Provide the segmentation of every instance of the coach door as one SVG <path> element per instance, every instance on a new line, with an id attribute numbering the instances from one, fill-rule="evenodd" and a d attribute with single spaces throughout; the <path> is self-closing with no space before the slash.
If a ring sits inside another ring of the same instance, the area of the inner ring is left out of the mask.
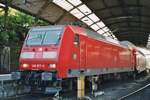
<path id="1" fill-rule="evenodd" d="M 85 37 L 81 36 L 80 37 L 80 65 L 81 69 L 84 69 L 86 65 L 86 44 Z"/>

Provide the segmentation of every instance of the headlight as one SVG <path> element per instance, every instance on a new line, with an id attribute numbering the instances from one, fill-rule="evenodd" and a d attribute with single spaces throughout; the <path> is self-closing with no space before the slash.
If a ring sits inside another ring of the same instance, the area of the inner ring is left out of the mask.
<path id="1" fill-rule="evenodd" d="M 36 53 L 33 52 L 22 52 L 20 56 L 22 58 L 34 58 L 34 54 Z"/>
<path id="2" fill-rule="evenodd" d="M 43 58 L 56 58 L 57 54 L 57 52 L 56 51 L 52 51 L 50 52 L 43 52 Z"/>
<path id="3" fill-rule="evenodd" d="M 49 64 L 49 66 L 48 64 L 49 68 L 56 68 L 56 64 Z"/>
<path id="4" fill-rule="evenodd" d="M 23 69 L 24 68 L 28 68 L 29 66 L 29 64 L 22 64 Z"/>

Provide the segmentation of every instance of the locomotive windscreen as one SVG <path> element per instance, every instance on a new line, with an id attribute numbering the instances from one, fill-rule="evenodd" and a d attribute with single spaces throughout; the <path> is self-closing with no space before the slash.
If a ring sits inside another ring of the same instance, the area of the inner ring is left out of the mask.
<path id="1" fill-rule="evenodd" d="M 29 45 L 45 45 L 54 44 L 58 44 L 61 37 L 62 29 L 51 29 L 47 30 L 41 29 L 42 30 L 35 28 L 37 29 L 31 29 L 33 30 L 29 31 L 29 34 L 26 40 L 26 44 Z"/>

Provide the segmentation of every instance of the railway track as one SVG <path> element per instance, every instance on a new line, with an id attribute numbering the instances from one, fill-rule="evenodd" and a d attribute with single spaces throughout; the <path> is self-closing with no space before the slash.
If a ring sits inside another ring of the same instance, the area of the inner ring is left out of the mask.
<path id="1" fill-rule="evenodd" d="M 35 94 L 22 94 L 24 95 L 19 95 L 11 97 L 3 98 L 0 99 L 1 100 L 50 100 L 48 99 L 52 100 L 52 96 L 45 95 L 37 94 L 33 95 Z"/>
<path id="2" fill-rule="evenodd" d="M 128 99 L 128 98 L 132 98 L 131 97 L 136 95 L 141 92 L 145 89 L 149 87 L 150 87 L 150 76 L 148 75 L 149 76 L 144 76 L 139 79 L 138 77 L 138 79 L 133 81 L 132 79 L 130 82 L 130 78 L 128 81 L 121 81 L 121 80 L 117 82 L 116 79 L 113 83 L 113 81 L 109 82 L 106 83 L 108 84 L 103 84 L 101 89 L 103 89 L 105 93 L 104 95 L 96 97 L 97 98 L 92 98 L 92 100 L 101 100 L 99 99 L 104 100 L 133 100 L 133 99 Z M 50 95 L 36 94 L 22 94 L 24 95 L 19 95 L 12 97 L 10 97 L 2 99 L 0 97 L 0 100 L 56 100 L 52 98 L 54 97 L 54 95 Z M 62 100 L 76 100 L 76 96 L 75 95 L 77 94 L 69 92 L 70 93 L 68 93 L 68 92 L 61 95 L 63 99 L 59 99 Z M 89 96 L 91 97 L 90 93 L 88 93 L 88 97 Z M 111 95 L 111 97 L 110 94 L 110 92 L 112 92 Z M 85 98 L 87 99 L 85 100 L 91 100 L 89 99 Z M 107 97 L 108 96 L 110 96 L 110 97 L 111 98 Z M 134 100 L 136 100 L 138 99 L 134 99 Z M 142 100 L 144 99 L 139 99 Z M 113 88 L 110 88 L 111 87 Z M 118 94 L 119 93 L 121 94 Z"/>
<path id="3" fill-rule="evenodd" d="M 135 96 L 142 92 L 146 89 L 150 87 L 150 83 L 147 83 L 147 84 L 129 93 L 125 95 L 124 95 L 117 99 L 118 100 L 128 100 L 128 98 L 132 98 L 130 97 Z"/>
<path id="4" fill-rule="evenodd" d="M 150 83 L 146 85 L 130 93 L 126 95 L 125 95 L 118 99 L 119 100 L 124 100 L 129 97 L 140 92 L 148 87 L 150 87 Z"/>
<path id="5" fill-rule="evenodd" d="M 0 98 L 0 100 L 77 100 L 73 97 L 74 98 L 70 97 L 73 96 L 73 94 L 68 93 L 70 94 L 66 94 L 66 93 L 59 97 L 51 94 L 52 95 L 48 94 L 42 94 L 38 93 L 32 94 L 27 93 L 29 94 L 25 94 L 13 96 L 12 97 Z M 70 95 L 71 95 L 71 96 L 67 96 Z"/>

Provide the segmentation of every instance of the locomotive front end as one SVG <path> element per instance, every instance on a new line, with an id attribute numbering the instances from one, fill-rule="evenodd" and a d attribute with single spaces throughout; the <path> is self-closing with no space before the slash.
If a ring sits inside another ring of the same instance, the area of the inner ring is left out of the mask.
<path id="1" fill-rule="evenodd" d="M 62 26 L 56 26 L 58 27 L 50 26 L 43 27 L 45 26 L 41 27 L 34 27 L 31 29 L 30 30 L 24 42 L 24 44 L 21 51 L 19 62 L 20 63 L 19 70 L 18 72 L 14 72 L 12 76 L 17 79 L 27 79 L 28 77 L 28 80 L 40 80 L 44 81 L 56 79 L 56 74 L 58 67 L 59 54 L 59 50 L 63 28 Z"/>

